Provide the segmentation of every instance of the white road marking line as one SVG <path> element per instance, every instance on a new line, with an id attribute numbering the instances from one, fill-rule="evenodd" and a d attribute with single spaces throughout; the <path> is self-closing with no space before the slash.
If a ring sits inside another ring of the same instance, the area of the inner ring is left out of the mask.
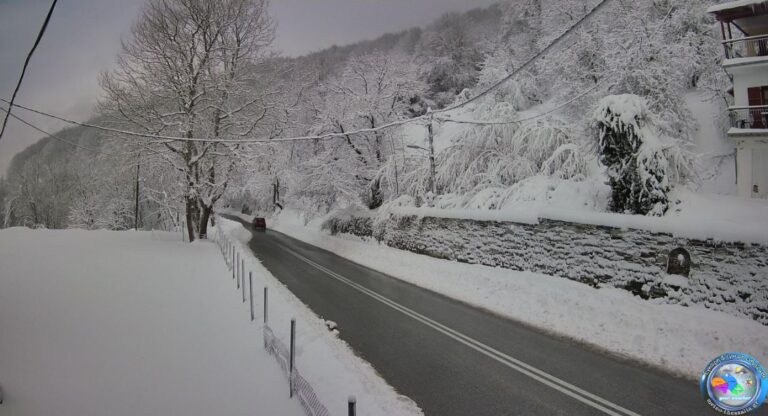
<path id="1" fill-rule="evenodd" d="M 553 388 L 581 402 L 612 416 L 640 416 L 640 415 L 607 400 L 593 394 L 528 364 L 512 357 L 487 345 L 480 342 L 393 301 L 361 285 L 318 264 L 283 245 L 284 249 L 299 259 L 330 276 L 424 324 L 434 329 L 529 377 Z"/>

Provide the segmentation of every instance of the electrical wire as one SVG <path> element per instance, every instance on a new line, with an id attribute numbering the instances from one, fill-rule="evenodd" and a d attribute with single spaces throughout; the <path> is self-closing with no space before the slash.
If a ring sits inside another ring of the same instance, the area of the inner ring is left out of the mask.
<path id="1" fill-rule="evenodd" d="M 259 138 L 225 139 L 185 138 L 184 137 L 150 134 L 117 129 L 76 121 L 35 109 L 17 104 L 13 104 L 13 106 L 31 112 L 58 120 L 66 123 L 83 127 L 92 128 L 104 131 L 138 137 L 151 138 L 157 140 L 195 142 L 226 143 L 236 144 L 251 143 L 269 143 L 293 141 L 319 140 L 330 139 L 365 133 L 370 133 L 418 121 L 425 116 L 420 116 L 415 118 L 396 121 L 374 128 L 367 128 L 341 133 L 326 133 L 318 135 L 313 135 L 282 138 Z M 8 100 L 0 98 L 0 100 L 8 104 Z"/>
<path id="2" fill-rule="evenodd" d="M 174 136 L 157 135 L 117 129 L 76 121 L 13 103 L 13 97 L 11 101 L 0 98 L 0 100 L 8 104 L 12 107 L 16 107 L 70 124 L 136 137 L 151 138 L 157 140 L 192 142 L 225 143 L 237 144 L 252 143 L 271 143 L 316 140 L 325 140 L 350 136 L 360 134 L 374 132 L 424 120 L 431 120 L 434 114 L 442 114 L 465 106 L 491 93 L 519 73 L 552 48 L 606 4 L 610 0 L 601 0 L 598 4 L 546 46 L 535 54 L 519 67 L 480 93 L 469 99 L 447 108 L 438 110 L 430 110 L 426 114 L 409 119 L 396 121 L 374 128 L 367 128 L 341 133 L 328 133 L 315 135 L 280 138 L 207 139 L 203 138 L 189 138 Z M 524 119 L 507 122 L 486 122 L 467 120 L 456 120 L 448 118 L 438 118 L 442 120 L 461 123 L 482 124 L 507 124 L 525 121 Z M 590 89 L 582 95 L 577 96 L 572 100 L 543 114 L 531 118 L 536 118 L 552 112 L 576 100 L 590 91 Z"/>
<path id="3" fill-rule="evenodd" d="M 545 47 L 540 50 L 519 67 L 514 70 L 505 77 L 501 79 L 482 92 L 472 97 L 467 100 L 447 108 L 433 111 L 434 114 L 443 113 L 463 107 L 485 96 L 492 92 L 506 82 L 525 69 L 537 59 L 550 50 L 574 30 L 601 8 L 610 0 L 601 0 L 599 3 Z"/>
<path id="4" fill-rule="evenodd" d="M 27 69 L 32 56 L 40 42 L 46 30 L 51 17 L 57 2 L 57 0 L 53 0 L 50 8 L 36 39 L 34 44 L 28 53 L 22 68 L 22 71 L 12 94 L 9 107 L 9 111 L 6 112 L 2 126 L 0 129 L 0 140 L 1 140 L 5 130 L 10 113 L 10 109 L 14 106 L 14 102 L 19 90 Z"/>
<path id="5" fill-rule="evenodd" d="M 165 153 L 170 153 L 170 151 L 158 151 L 151 149 L 145 149 L 133 152 L 123 153 L 110 153 L 94 148 L 82 145 L 57 136 L 37 126 L 13 113 L 9 116 L 33 129 L 53 139 L 71 146 L 94 153 L 112 157 L 121 157 L 131 156 L 148 150 L 150 153 L 159 155 Z M 0 110 L 7 111 L 5 108 L 0 106 Z"/>
<path id="6" fill-rule="evenodd" d="M 77 148 L 104 155 L 114 157 L 118 157 L 122 155 L 109 153 L 96 149 L 81 145 L 67 140 L 59 137 L 42 129 L 23 119 L 15 114 L 12 114 L 9 110 L 8 112 L 11 117 L 33 129 L 55 140 L 59 141 Z M 5 110 L 5 108 L 0 108 L 0 109 Z"/>
<path id="7" fill-rule="evenodd" d="M 503 125 L 516 124 L 546 116 L 582 98 L 598 88 L 599 87 L 612 77 L 608 77 L 601 80 L 593 86 L 569 100 L 554 107 L 546 111 L 529 117 L 512 120 L 488 121 L 457 119 L 446 117 L 438 117 L 437 119 L 443 122 L 448 122 L 460 124 L 489 125 Z"/>

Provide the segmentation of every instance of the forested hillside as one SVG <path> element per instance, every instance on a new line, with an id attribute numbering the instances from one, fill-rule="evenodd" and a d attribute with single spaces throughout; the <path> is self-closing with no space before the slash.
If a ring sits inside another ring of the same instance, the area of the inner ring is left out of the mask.
<path id="1" fill-rule="evenodd" d="M 138 183 L 139 226 L 170 228 L 185 218 L 191 235 L 204 235 L 210 210 L 227 205 L 263 211 L 273 210 L 275 202 L 320 215 L 337 208 L 375 209 L 394 201 L 399 205 L 432 205 L 444 208 L 501 209 L 522 201 L 548 198 L 548 190 L 559 189 L 590 209 L 664 216 L 675 188 L 698 189 L 702 181 L 718 180 L 708 173 L 728 155 L 711 155 L 696 145 L 701 115 L 694 115 L 685 99 L 693 93 L 709 103 L 714 115 L 729 102 L 727 77 L 721 68 L 719 33 L 706 10 L 712 0 L 522 0 L 502 2 L 488 8 L 445 15 L 430 25 L 347 46 L 335 47 L 297 58 L 281 58 L 270 51 L 275 28 L 265 1 L 227 2 L 216 10 L 202 10 L 222 19 L 216 37 L 203 37 L 188 28 L 197 15 L 162 18 L 166 3 L 153 2 L 138 19 L 114 70 L 101 79 L 106 94 L 92 123 L 151 136 L 140 137 L 79 127 L 55 135 L 78 146 L 48 137 L 16 156 L 0 191 L 5 225 L 126 229 L 135 226 L 135 191 Z M 472 99 L 473 103 L 432 117 L 435 155 L 434 178 L 429 164 L 426 121 L 380 130 L 386 124 L 410 119 Z M 629 134 L 641 151 L 637 160 L 606 152 L 610 133 Z M 639 176 L 629 177 L 615 170 L 616 163 L 637 163 Z M 524 67 L 528 60 L 565 32 L 561 43 Z M 624 199 L 645 198 L 644 204 L 619 203 L 619 189 L 627 191 Z M 155 34 L 185 28 L 161 45 Z M 564 32 L 599 4 L 593 15 L 572 31 Z M 487 95 L 477 95 L 511 74 L 511 78 Z M 282 141 L 289 136 L 333 136 Z M 168 137 L 203 140 L 175 142 Z"/>

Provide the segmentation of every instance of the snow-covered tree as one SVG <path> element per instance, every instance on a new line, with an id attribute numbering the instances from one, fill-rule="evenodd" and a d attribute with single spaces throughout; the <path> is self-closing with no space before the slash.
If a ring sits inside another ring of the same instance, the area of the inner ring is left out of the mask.
<path id="1" fill-rule="evenodd" d="M 476 10 L 474 14 L 448 13 L 433 23 L 423 35 L 419 49 L 424 61 L 423 68 L 424 81 L 428 84 L 430 93 L 438 108 L 451 103 L 456 95 L 464 90 L 475 86 L 484 56 L 490 46 L 486 41 L 491 35 L 493 29 L 498 27 L 495 21 L 499 20 L 499 15 L 493 7 L 486 10 Z"/>
<path id="2" fill-rule="evenodd" d="M 385 192 L 395 192 L 396 185 L 386 189 L 379 173 L 384 165 L 402 151 L 402 144 L 397 129 L 390 129 L 352 134 L 347 133 L 362 129 L 375 129 L 393 121 L 410 117 L 422 111 L 419 107 L 424 87 L 418 80 L 417 68 L 411 59 L 402 55 L 375 53 L 351 57 L 340 76 L 323 83 L 313 101 L 314 122 L 310 131 L 315 134 L 341 133 L 346 135 L 336 139 L 310 143 L 302 147 L 306 156 L 298 168 L 300 176 L 293 182 L 292 192 L 295 197 L 314 201 L 314 205 L 325 207 L 337 205 L 357 205 L 375 208 L 381 205 L 386 197 Z"/>
<path id="3" fill-rule="evenodd" d="M 274 135 L 282 121 L 281 98 L 276 96 L 274 83 L 264 59 L 274 36 L 274 25 L 267 12 L 268 0 L 228 0 L 217 2 L 194 0 L 150 0 L 145 7 L 118 59 L 118 69 L 102 77 L 102 85 L 108 96 L 102 108 L 117 121 L 151 135 L 175 135 L 190 139 L 203 138 L 212 140 L 205 142 L 195 141 L 173 142 L 162 140 L 151 142 L 145 155 L 164 161 L 171 172 L 176 172 L 176 186 L 183 198 L 189 237 L 206 237 L 208 221 L 214 206 L 226 191 L 231 175 L 241 161 L 243 144 L 222 144 L 215 140 L 258 136 L 267 137 Z"/>
<path id="4" fill-rule="evenodd" d="M 659 216 L 663 215 L 669 207 L 669 193 L 673 184 L 689 178 L 693 169 L 692 162 L 678 140 L 662 135 L 661 130 L 656 127 L 656 117 L 650 113 L 646 100 L 636 95 L 625 94 L 604 97 L 598 104 L 593 116 L 598 134 L 598 150 L 601 163 L 606 167 L 612 193 L 609 208 L 615 212 Z"/>

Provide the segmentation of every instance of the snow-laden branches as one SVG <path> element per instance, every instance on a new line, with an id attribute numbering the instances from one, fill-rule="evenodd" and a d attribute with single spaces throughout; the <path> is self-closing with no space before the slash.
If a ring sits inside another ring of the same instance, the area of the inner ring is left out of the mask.
<path id="1" fill-rule="evenodd" d="M 314 201 L 313 206 L 332 207 L 336 204 L 365 206 L 375 208 L 396 191 L 397 186 L 384 188 L 392 182 L 383 183 L 378 174 L 387 161 L 402 153 L 398 129 L 391 129 L 368 132 L 361 134 L 345 134 L 363 128 L 373 129 L 398 120 L 402 120 L 419 112 L 420 96 L 424 88 L 418 77 L 416 64 L 407 56 L 394 54 L 374 53 L 350 58 L 339 76 L 323 81 L 310 104 L 313 116 L 311 130 L 314 135 L 332 132 L 343 135 L 337 141 L 300 144 L 300 161 L 295 172 L 303 179 L 294 182 L 293 193 L 297 198 Z"/>
<path id="2" fill-rule="evenodd" d="M 541 175 L 568 180 L 581 180 L 586 172 L 585 156 L 571 136 L 572 130 L 560 120 L 541 119 L 520 124 L 473 126 L 454 136 L 452 144 L 436 155 L 438 194 L 451 195 L 435 203 L 442 204 L 449 199 L 452 208 L 465 207 L 470 203 L 492 209 L 501 207 L 509 196 L 503 191 L 528 178 Z M 429 172 L 425 160 L 415 162 L 411 159 L 405 163 L 406 171 L 402 176 L 403 185 L 406 192 L 412 195 L 425 195 Z M 473 117 L 492 119 L 513 116 L 516 112 L 512 103 L 499 103 L 490 105 L 482 105 L 473 110 Z M 495 197 L 494 203 L 480 203 L 478 198 Z"/>
<path id="3" fill-rule="evenodd" d="M 670 202 L 668 196 L 673 184 L 691 177 L 694 170 L 693 160 L 681 141 L 665 135 L 658 125 L 657 117 L 650 113 L 646 100 L 636 95 L 625 94 L 604 97 L 599 103 L 593 114 L 595 126 L 598 131 L 598 149 L 601 163 L 606 166 L 612 193 L 610 204 L 610 209 L 616 212 L 661 216 L 667 211 Z"/>
<path id="4" fill-rule="evenodd" d="M 174 190 L 156 189 L 153 195 L 167 195 L 169 191 L 180 196 L 183 200 L 189 234 L 204 237 L 209 217 L 215 204 L 226 192 L 232 175 L 244 161 L 242 153 L 244 147 L 236 139 L 253 134 L 260 134 L 268 137 L 284 123 L 283 117 L 290 89 L 278 92 L 275 68 L 263 63 L 269 56 L 266 48 L 273 42 L 275 26 L 267 12 L 268 2 L 264 0 L 228 0 L 217 2 L 203 2 L 195 0 L 151 0 L 144 9 L 118 59 L 117 69 L 102 76 L 102 84 L 107 96 L 100 107 L 115 123 L 158 135 L 165 132 L 187 138 L 200 137 L 229 140 L 225 143 L 210 142 L 158 143 L 146 145 L 150 150 L 144 156 L 165 164 L 153 164 L 155 177 L 175 178 Z"/>

